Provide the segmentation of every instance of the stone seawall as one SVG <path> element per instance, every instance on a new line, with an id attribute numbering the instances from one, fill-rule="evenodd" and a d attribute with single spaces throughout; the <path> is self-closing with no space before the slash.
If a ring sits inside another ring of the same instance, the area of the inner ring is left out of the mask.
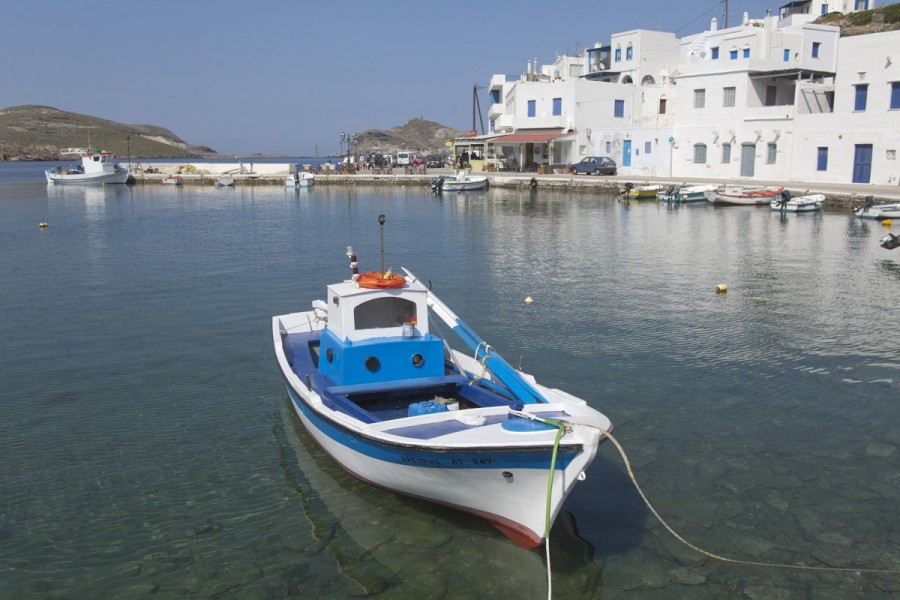
<path id="1" fill-rule="evenodd" d="M 670 184 L 687 185 L 687 182 L 661 178 L 631 178 L 624 176 L 605 177 L 561 175 L 541 175 L 530 173 L 484 173 L 488 178 L 490 187 L 531 190 L 533 181 L 537 191 L 544 189 L 589 193 L 604 192 L 618 192 L 627 181 L 635 185 L 654 184 Z M 900 202 L 900 186 L 872 186 L 847 184 L 783 183 L 759 181 L 751 185 L 784 185 L 796 196 L 812 193 L 823 193 L 826 197 L 826 207 L 846 207 L 862 205 L 867 195 L 873 195 L 876 202 Z M 431 181 L 442 174 L 453 174 L 450 169 L 433 169 L 424 174 L 406 174 L 398 167 L 395 173 L 376 174 L 366 171 L 354 174 L 323 173 L 317 175 L 315 185 L 375 186 L 428 187 Z M 226 175 L 233 178 L 236 186 L 283 186 L 287 172 L 283 170 L 279 173 L 239 173 Z M 183 185 L 203 185 L 214 186 L 221 174 L 205 173 L 180 173 Z M 153 173 L 139 172 L 133 175 L 134 184 L 161 185 L 164 179 L 172 175 L 168 173 Z M 715 183 L 723 185 L 736 182 L 707 179 L 689 183 Z M 739 182 L 746 185 L 752 182 Z"/>

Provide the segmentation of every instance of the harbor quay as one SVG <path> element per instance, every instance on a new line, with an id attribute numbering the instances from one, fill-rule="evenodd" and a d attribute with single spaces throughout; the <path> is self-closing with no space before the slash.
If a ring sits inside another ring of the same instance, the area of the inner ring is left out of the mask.
<path id="1" fill-rule="evenodd" d="M 195 163 L 184 165 L 169 163 L 144 163 L 132 173 L 133 184 L 161 185 L 166 178 L 178 174 L 185 185 L 214 185 L 221 176 L 231 177 L 236 185 L 284 185 L 286 176 L 294 172 L 296 165 L 287 163 Z M 657 184 L 665 185 L 718 184 L 723 186 L 743 183 L 730 178 L 703 177 L 686 180 L 664 177 L 615 175 L 609 176 L 573 175 L 566 173 L 542 174 L 529 172 L 513 173 L 507 172 L 499 173 L 485 172 L 491 187 L 530 190 L 548 189 L 590 193 L 599 191 L 618 192 L 627 182 L 634 185 Z M 795 195 L 821 193 L 826 196 L 826 208 L 849 208 L 861 205 L 867 196 L 873 196 L 876 202 L 900 202 L 900 185 L 844 184 L 821 182 L 785 182 L 753 180 L 745 183 L 754 186 L 783 186 Z M 316 176 L 315 185 L 323 185 L 427 187 L 434 178 L 456 172 L 450 168 L 414 169 L 395 167 L 391 169 L 365 169 L 350 173 L 340 173 L 333 169 L 320 169 Z"/>

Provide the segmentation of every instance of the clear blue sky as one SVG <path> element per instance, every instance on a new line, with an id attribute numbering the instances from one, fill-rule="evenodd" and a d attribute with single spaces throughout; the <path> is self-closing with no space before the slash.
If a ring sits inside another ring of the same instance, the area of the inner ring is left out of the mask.
<path id="1" fill-rule="evenodd" d="M 158 125 L 168 128 L 187 142 L 207 145 L 225 154 L 275 153 L 309 155 L 337 152 L 341 133 L 393 127 L 419 116 L 458 129 L 471 129 L 473 85 L 487 85 L 492 74 L 519 75 L 531 58 L 547 65 L 558 55 L 598 43 L 608 44 L 612 33 L 638 28 L 674 31 L 681 37 L 702 31 L 714 15 L 722 22 L 722 0 L 636 1 L 617 3 L 602 1 L 462 0 L 444 2 L 391 0 L 305 2 L 284 0 L 220 1 L 35 0 L 4 2 L 0 10 L 0 108 L 25 104 L 39 104 L 125 123 Z M 737 24 L 746 9 L 752 18 L 761 18 L 769 7 L 774 13 L 786 1 L 729 0 L 730 24 Z M 484 91 L 480 92 L 481 107 L 487 109 Z"/>

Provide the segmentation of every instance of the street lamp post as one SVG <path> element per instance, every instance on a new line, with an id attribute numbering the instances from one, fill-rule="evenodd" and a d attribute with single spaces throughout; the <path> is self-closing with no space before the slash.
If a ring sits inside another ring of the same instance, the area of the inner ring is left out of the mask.
<path id="1" fill-rule="evenodd" d="M 343 156 L 343 145 L 346 139 L 347 139 L 347 135 L 345 132 L 341 132 L 341 136 L 340 155 Z"/>
<path id="2" fill-rule="evenodd" d="M 348 134 L 347 139 L 347 156 L 346 165 L 349 173 L 350 165 L 351 146 L 353 139 L 352 134 Z"/>

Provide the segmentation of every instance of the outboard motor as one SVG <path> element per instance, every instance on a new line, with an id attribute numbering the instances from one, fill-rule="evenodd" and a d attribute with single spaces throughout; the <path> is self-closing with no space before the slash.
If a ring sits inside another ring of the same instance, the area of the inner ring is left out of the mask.
<path id="1" fill-rule="evenodd" d="M 880 240 L 880 246 L 886 249 L 892 250 L 900 246 L 900 237 L 897 236 L 891 233 Z"/>
<path id="2" fill-rule="evenodd" d="M 634 184 L 630 182 L 626 182 L 623 187 L 624 187 L 624 190 L 620 193 L 628 195 L 627 194 L 634 186 Z"/>
<path id="3" fill-rule="evenodd" d="M 863 213 L 867 212 L 869 208 L 871 208 L 874 204 L 874 196 L 869 195 L 865 197 L 865 202 L 860 212 Z"/>
<path id="4" fill-rule="evenodd" d="M 665 194 L 667 196 L 674 196 L 675 193 L 677 189 L 677 186 L 673 185 L 671 185 L 666 189 Z"/>
<path id="5" fill-rule="evenodd" d="M 786 210 L 787 205 L 791 198 L 791 194 L 789 190 L 786 189 L 781 192 L 780 199 L 778 204 L 781 210 Z"/>
<path id="6" fill-rule="evenodd" d="M 443 175 L 436 178 L 431 179 L 430 186 L 433 194 L 438 195 L 442 193 L 442 190 L 445 179 Z"/>
<path id="7" fill-rule="evenodd" d="M 536 191 L 538 183 L 535 177 L 532 177 L 529 183 L 529 188 L 530 186 L 531 191 Z"/>

